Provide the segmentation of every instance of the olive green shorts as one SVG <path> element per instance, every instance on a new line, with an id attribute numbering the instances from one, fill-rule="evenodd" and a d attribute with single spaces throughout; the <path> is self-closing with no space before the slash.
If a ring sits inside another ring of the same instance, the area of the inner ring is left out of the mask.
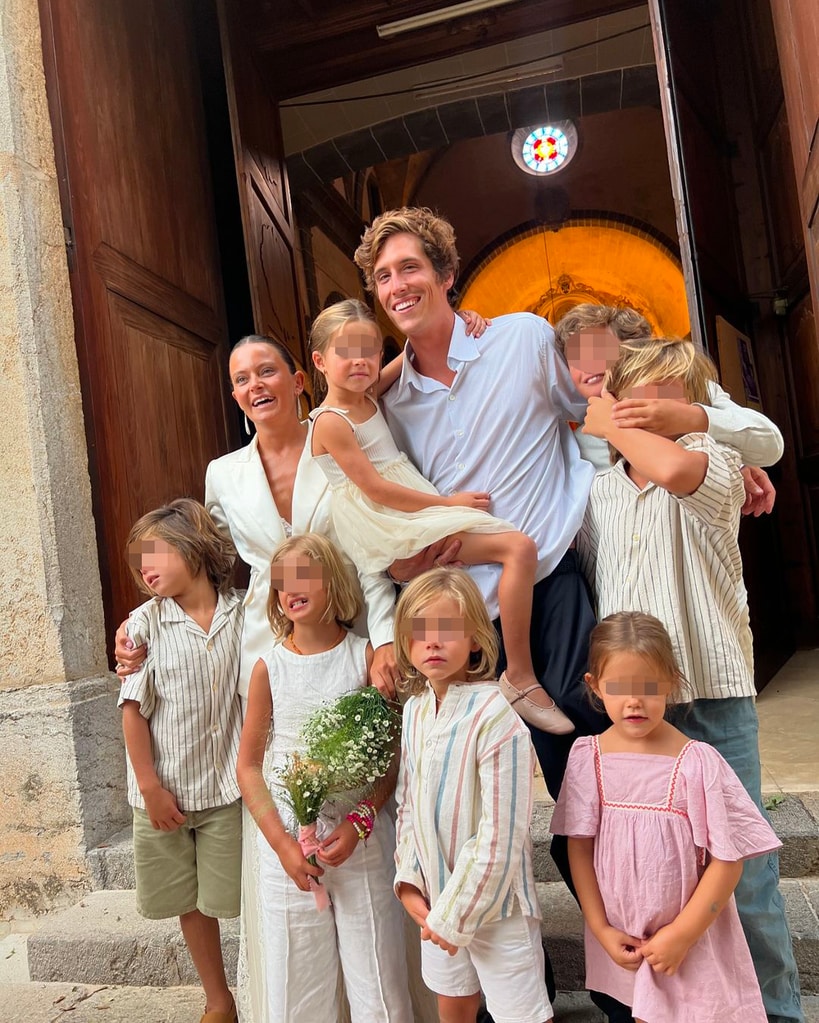
<path id="1" fill-rule="evenodd" d="M 187 822 L 171 832 L 153 829 L 146 811 L 134 807 L 133 840 L 136 881 L 136 900 L 139 913 L 148 919 L 162 919 L 179 916 L 197 910 L 209 917 L 232 918 L 240 915 L 242 819 L 241 800 L 232 804 L 186 814 Z"/>

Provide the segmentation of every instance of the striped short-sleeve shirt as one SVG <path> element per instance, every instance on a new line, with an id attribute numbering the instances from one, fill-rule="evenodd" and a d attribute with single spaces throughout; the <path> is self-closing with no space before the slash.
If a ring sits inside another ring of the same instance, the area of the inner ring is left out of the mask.
<path id="1" fill-rule="evenodd" d="M 136 644 L 148 643 L 148 656 L 139 670 L 125 679 L 120 692 L 119 705 L 128 700 L 139 702 L 141 715 L 149 721 L 155 767 L 160 783 L 174 795 L 181 811 L 202 810 L 231 803 L 241 797 L 235 774 L 242 720 L 238 683 L 243 617 L 242 594 L 234 590 L 219 595 L 210 629 L 206 632 L 171 598 L 153 598 L 132 612 L 127 631 Z M 130 805 L 144 809 L 144 802 L 128 758 L 128 796 Z"/>
<path id="2" fill-rule="evenodd" d="M 680 668 L 693 687 L 695 698 L 713 699 L 754 696 L 752 639 L 738 538 L 740 516 L 745 494 L 738 453 L 703 434 L 689 434 L 676 441 L 680 446 L 708 454 L 708 468 L 701 486 L 692 494 L 679 497 L 650 482 L 642 491 L 629 477 L 623 460 L 595 478 L 577 547 L 581 562 L 596 598 L 598 619 L 619 611 L 641 611 L 658 617 L 670 634 Z"/>

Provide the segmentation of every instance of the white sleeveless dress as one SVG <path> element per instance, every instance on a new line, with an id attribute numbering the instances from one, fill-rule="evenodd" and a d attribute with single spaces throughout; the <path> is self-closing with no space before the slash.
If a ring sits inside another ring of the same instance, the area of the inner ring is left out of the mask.
<path id="1" fill-rule="evenodd" d="M 433 506 L 415 512 L 403 512 L 372 501 L 349 479 L 330 454 L 312 456 L 327 477 L 331 490 L 331 513 L 336 534 L 345 552 L 358 568 L 371 573 L 383 571 L 396 560 L 410 557 L 436 541 L 459 532 L 492 533 L 515 531 L 514 526 L 481 510 L 463 507 Z M 362 424 L 354 423 L 344 410 L 323 406 L 310 413 L 311 426 L 321 414 L 330 413 L 338 415 L 350 426 L 360 447 L 379 474 L 385 479 L 421 493 L 438 494 L 436 488 L 420 474 L 404 453 L 398 449 L 380 410 L 375 404 L 373 416 Z"/>

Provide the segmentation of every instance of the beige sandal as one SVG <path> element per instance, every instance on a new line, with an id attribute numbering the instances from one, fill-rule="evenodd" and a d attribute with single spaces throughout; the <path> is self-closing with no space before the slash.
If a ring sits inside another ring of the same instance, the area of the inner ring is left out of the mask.
<path id="1" fill-rule="evenodd" d="M 504 670 L 499 679 L 499 685 L 502 693 L 519 716 L 528 723 L 542 731 L 552 734 L 561 735 L 569 734 L 575 731 L 575 727 L 569 718 L 559 709 L 554 701 L 552 707 L 546 708 L 539 706 L 528 698 L 528 694 L 537 690 L 545 691 L 541 685 L 537 683 L 522 691 L 518 690 L 508 679 Z"/>

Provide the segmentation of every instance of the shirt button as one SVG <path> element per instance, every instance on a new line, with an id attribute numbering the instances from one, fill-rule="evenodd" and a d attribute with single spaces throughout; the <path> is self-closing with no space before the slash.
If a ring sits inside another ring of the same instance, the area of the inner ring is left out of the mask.
<path id="1" fill-rule="evenodd" d="M 632 538 L 635 543 L 639 541 L 639 534 L 634 533 Z"/>
<path id="2" fill-rule="evenodd" d="M 464 431 L 459 429 L 455 432 L 456 437 L 462 437 L 464 433 Z"/>
<path id="3" fill-rule="evenodd" d="M 212 640 L 207 642 L 206 648 L 208 651 L 212 651 L 213 647 L 213 642 Z"/>
<path id="4" fill-rule="evenodd" d="M 214 725 L 211 730 L 214 735 L 218 733 L 218 726 Z"/>
<path id="5" fill-rule="evenodd" d="M 213 691 L 217 691 L 218 687 L 218 683 L 214 681 L 212 684 L 212 689 Z"/>
<path id="6" fill-rule="evenodd" d="M 449 396 L 448 400 L 450 401 L 454 401 L 455 399 L 455 398 L 454 394 L 450 393 Z"/>
<path id="7" fill-rule="evenodd" d="M 465 464 L 463 463 L 458 463 L 458 469 L 460 470 L 464 470 L 465 468 Z"/>

